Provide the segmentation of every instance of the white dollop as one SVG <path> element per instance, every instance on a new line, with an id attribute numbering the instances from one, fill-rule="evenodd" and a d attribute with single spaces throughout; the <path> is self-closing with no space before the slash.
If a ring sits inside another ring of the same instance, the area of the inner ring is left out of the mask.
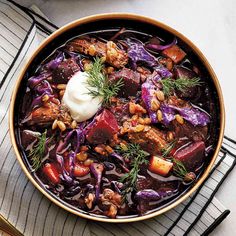
<path id="1" fill-rule="evenodd" d="M 79 122 L 85 121 L 95 115 L 96 111 L 97 112 L 101 105 L 102 99 L 101 97 L 93 97 L 89 94 L 89 90 L 94 90 L 94 88 L 92 88 L 88 85 L 87 81 L 89 77 L 87 73 L 86 72 L 82 72 L 78 71 L 80 72 L 75 73 L 70 79 L 66 87 L 66 89 L 64 95 L 62 99 L 62 103 L 68 108 L 73 119 Z"/>

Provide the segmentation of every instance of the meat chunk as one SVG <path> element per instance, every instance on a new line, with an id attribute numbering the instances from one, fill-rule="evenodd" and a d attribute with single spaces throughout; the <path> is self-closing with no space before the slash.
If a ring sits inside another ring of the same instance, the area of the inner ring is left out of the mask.
<path id="1" fill-rule="evenodd" d="M 175 45 L 172 46 L 166 49 L 162 52 L 164 56 L 168 57 L 173 60 L 175 64 L 176 64 L 183 60 L 186 55 L 186 54 L 179 46 Z"/>
<path id="2" fill-rule="evenodd" d="M 75 39 L 73 41 L 69 42 L 67 46 L 70 51 L 76 51 L 88 55 L 92 56 L 96 56 L 104 58 L 106 62 L 115 67 L 118 68 L 124 67 L 128 62 L 128 57 L 127 53 L 119 48 L 118 47 L 114 42 L 110 41 L 106 43 L 100 41 L 95 38 L 83 37 Z"/>
<path id="3" fill-rule="evenodd" d="M 112 82 L 118 82 L 121 78 L 124 84 L 121 88 L 118 94 L 118 96 L 127 98 L 129 96 L 135 96 L 137 92 L 140 88 L 140 74 L 132 70 L 127 68 L 124 68 L 120 70 L 120 71 L 112 73 L 109 77 L 109 80 Z"/>
<path id="4" fill-rule="evenodd" d="M 109 140 L 113 137 L 113 135 L 117 133 L 119 129 L 115 116 L 108 110 L 106 109 L 104 109 L 102 113 L 97 116 L 94 125 L 90 128 L 86 137 L 89 142 L 95 144 L 103 143 Z"/>
<path id="5" fill-rule="evenodd" d="M 41 134 L 41 133 L 29 130 L 23 130 L 21 134 L 21 139 L 22 145 L 26 150 L 30 150 L 28 149 L 32 148 L 32 146 L 39 138 Z"/>
<path id="6" fill-rule="evenodd" d="M 67 83 L 71 76 L 75 74 L 75 72 L 79 71 L 80 69 L 79 65 L 76 63 L 75 59 L 71 58 L 70 58 L 66 60 L 61 62 L 58 67 L 54 70 L 53 71 L 52 78 L 55 83 Z"/>
<path id="7" fill-rule="evenodd" d="M 166 147 L 167 143 L 166 141 L 165 134 L 155 128 L 151 128 L 151 129 L 145 132 L 129 133 L 128 138 L 129 138 L 131 142 L 139 144 L 143 149 L 151 154 L 151 155 L 160 154 L 162 150 Z"/>
<path id="8" fill-rule="evenodd" d="M 208 127 L 206 126 L 194 126 L 188 122 L 186 121 L 182 124 L 178 123 L 175 119 L 172 123 L 172 126 L 174 130 L 175 135 L 177 138 L 186 137 L 186 136 L 190 139 L 194 141 L 203 141 L 207 139 L 208 129 Z"/>
<path id="9" fill-rule="evenodd" d="M 58 116 L 60 111 L 59 110 L 59 106 L 56 104 L 52 102 L 50 102 L 45 105 L 40 107 L 33 110 L 27 120 L 27 124 L 29 125 L 33 125 L 35 124 L 39 125 L 48 124 L 54 121 Z"/>

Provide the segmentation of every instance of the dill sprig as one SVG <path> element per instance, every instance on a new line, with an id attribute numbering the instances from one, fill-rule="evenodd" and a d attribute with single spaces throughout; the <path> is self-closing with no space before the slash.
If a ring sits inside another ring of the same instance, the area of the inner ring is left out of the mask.
<path id="1" fill-rule="evenodd" d="M 176 144 L 176 140 L 171 141 L 173 142 L 168 143 L 164 149 L 162 149 L 162 157 L 165 157 L 169 155 L 169 154 L 175 146 Z"/>
<path id="2" fill-rule="evenodd" d="M 173 163 L 174 163 L 173 167 L 173 171 L 176 176 L 182 178 L 184 178 L 188 173 L 188 172 L 185 167 L 183 163 L 179 160 L 175 159 L 173 159 Z"/>
<path id="3" fill-rule="evenodd" d="M 130 172 L 125 174 L 120 178 L 120 182 L 124 183 L 124 187 L 125 187 L 122 191 L 123 198 L 127 196 L 126 195 L 136 189 L 136 184 L 138 176 L 140 169 L 140 165 L 149 163 L 147 162 L 149 161 L 145 158 L 150 154 L 142 150 L 138 144 L 127 144 L 129 145 L 124 145 L 116 147 L 116 149 L 124 158 L 128 158 L 131 162 L 130 164 L 131 168 Z"/>
<path id="4" fill-rule="evenodd" d="M 175 89 L 180 91 L 183 92 L 187 90 L 189 88 L 197 86 L 199 86 L 203 83 L 200 80 L 200 78 L 194 78 L 190 79 L 183 77 L 181 77 L 175 80 L 171 78 L 167 78 L 160 81 L 162 85 L 164 94 L 168 96 L 169 95 L 175 90 Z"/>
<path id="5" fill-rule="evenodd" d="M 91 68 L 87 73 L 88 73 L 88 78 L 87 82 L 91 89 L 89 89 L 89 94 L 91 94 L 93 98 L 97 97 L 101 97 L 103 100 L 103 104 L 107 105 L 108 104 L 110 103 L 110 99 L 118 94 L 118 93 L 120 89 L 124 84 L 123 80 L 122 78 L 115 82 L 116 81 L 111 82 L 108 78 L 103 72 L 103 63 L 101 59 L 97 58 L 96 58 Z"/>
<path id="6" fill-rule="evenodd" d="M 45 155 L 46 143 L 47 137 L 46 139 L 47 130 L 45 130 L 44 134 L 43 132 L 37 143 L 32 149 L 29 155 L 30 160 L 32 161 L 32 165 L 33 171 L 37 171 L 41 166 L 42 165 L 42 161 Z"/>

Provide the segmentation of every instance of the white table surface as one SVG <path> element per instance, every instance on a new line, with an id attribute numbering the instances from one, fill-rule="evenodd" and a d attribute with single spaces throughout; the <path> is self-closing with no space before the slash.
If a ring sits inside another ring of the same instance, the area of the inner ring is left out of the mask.
<path id="1" fill-rule="evenodd" d="M 216 73 L 220 82 L 224 94 L 226 113 L 226 134 L 236 139 L 236 50 L 236 0 L 183 0 L 179 1 L 171 0 L 80 0 L 17 0 L 17 2 L 28 7 L 35 4 L 49 17 L 51 21 L 59 26 L 61 26 L 75 19 L 93 14 L 111 12 L 127 12 L 136 13 L 151 17 L 169 25 L 185 35 L 194 43 L 195 43 L 206 56 Z M 227 218 L 214 232 L 213 235 L 218 236 L 226 235 L 227 236 L 236 235 L 236 170 L 234 170 L 227 179 L 216 195 L 225 206 L 231 210 L 231 214 Z"/>

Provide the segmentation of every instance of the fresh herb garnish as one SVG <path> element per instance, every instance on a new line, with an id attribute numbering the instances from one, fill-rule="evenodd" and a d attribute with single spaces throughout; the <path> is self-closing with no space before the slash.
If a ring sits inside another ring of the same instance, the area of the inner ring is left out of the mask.
<path id="1" fill-rule="evenodd" d="M 45 130 L 44 134 L 43 132 L 37 143 L 35 147 L 33 147 L 29 155 L 30 160 L 32 161 L 32 165 L 33 171 L 37 171 L 41 166 L 42 165 L 42 161 L 45 155 L 46 141 L 47 137 L 46 139 L 47 130 Z"/>
<path id="2" fill-rule="evenodd" d="M 116 81 L 111 82 L 108 78 L 103 72 L 103 63 L 101 59 L 97 58 L 96 57 L 93 64 L 91 69 L 87 72 L 89 77 L 88 78 L 87 82 L 91 89 L 89 89 L 89 94 L 91 94 L 93 98 L 97 97 L 101 97 L 103 100 L 103 104 L 107 105 L 108 104 L 110 103 L 110 99 L 118 94 L 120 88 L 124 85 L 123 80 L 122 78 L 115 82 Z"/>
<path id="3" fill-rule="evenodd" d="M 169 154 L 175 146 L 176 144 L 176 140 L 171 141 L 173 142 L 168 143 L 164 149 L 162 151 L 162 157 L 165 157 L 169 155 Z"/>
<path id="4" fill-rule="evenodd" d="M 149 161 L 145 158 L 150 154 L 142 150 L 138 144 L 129 144 L 127 145 L 119 146 L 116 148 L 124 158 L 128 158 L 131 162 L 130 165 L 132 169 L 131 169 L 129 173 L 124 174 L 120 179 L 121 182 L 124 183 L 124 188 L 122 192 L 122 194 L 125 198 L 128 193 L 129 193 L 136 189 L 136 184 L 138 176 L 138 174 L 140 170 L 140 165 L 149 163 L 147 162 Z"/>
<path id="5" fill-rule="evenodd" d="M 178 177 L 183 178 L 188 174 L 188 172 L 185 167 L 183 163 L 179 160 L 175 159 L 173 159 L 174 167 L 173 165 L 173 170 L 174 174 Z"/>
<path id="6" fill-rule="evenodd" d="M 168 96 L 169 95 L 176 89 L 182 92 L 186 91 L 189 88 L 201 85 L 202 83 L 200 80 L 200 78 L 194 78 L 190 79 L 183 77 L 181 77 L 175 80 L 171 78 L 167 78 L 160 81 L 162 85 L 164 94 Z"/>

